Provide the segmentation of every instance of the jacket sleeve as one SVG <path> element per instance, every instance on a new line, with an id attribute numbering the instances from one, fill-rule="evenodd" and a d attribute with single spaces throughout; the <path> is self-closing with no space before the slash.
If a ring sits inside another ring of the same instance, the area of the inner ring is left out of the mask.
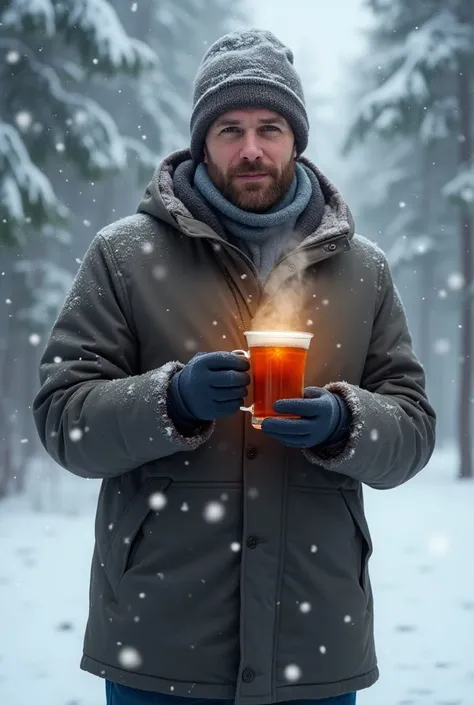
<path id="1" fill-rule="evenodd" d="M 42 444 L 53 459 L 72 473 L 87 478 L 103 478 L 120 475 L 143 464 L 178 452 L 196 449 L 213 433 L 213 423 L 206 423 L 199 427 L 191 437 L 183 436 L 172 423 L 167 410 L 167 389 L 173 374 L 184 366 L 180 363 L 171 361 L 157 369 L 138 375 L 138 341 L 131 324 L 132 318 L 123 279 L 115 264 L 113 253 L 107 241 L 99 234 L 94 239 L 86 254 L 60 313 L 53 327 L 40 363 L 40 389 L 33 402 L 33 415 Z"/>
<path id="2" fill-rule="evenodd" d="M 380 302 L 375 317 L 370 344 L 360 386 L 343 382 L 331 382 L 325 388 L 344 397 L 351 413 L 351 423 L 348 437 L 342 443 L 309 449 L 304 452 L 309 461 L 330 470 L 336 470 L 378 489 L 391 489 L 406 482 L 426 466 L 434 449 L 436 416 L 426 396 L 424 371 L 413 350 L 405 313 L 387 263 L 384 257 L 379 277 Z"/>

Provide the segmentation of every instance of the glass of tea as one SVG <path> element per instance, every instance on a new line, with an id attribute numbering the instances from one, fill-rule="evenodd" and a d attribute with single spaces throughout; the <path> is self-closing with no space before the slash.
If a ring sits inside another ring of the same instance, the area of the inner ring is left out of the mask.
<path id="1" fill-rule="evenodd" d="M 304 393 L 304 378 L 307 354 L 313 334 L 305 332 L 279 331 L 246 331 L 245 335 L 250 350 L 234 350 L 233 353 L 244 356 L 250 361 L 254 395 L 253 404 L 248 407 L 241 407 L 241 410 L 252 414 L 252 425 L 257 429 L 261 429 L 261 424 L 266 417 L 295 417 L 285 414 L 279 414 L 274 411 L 274 403 L 281 399 L 302 398 Z"/>

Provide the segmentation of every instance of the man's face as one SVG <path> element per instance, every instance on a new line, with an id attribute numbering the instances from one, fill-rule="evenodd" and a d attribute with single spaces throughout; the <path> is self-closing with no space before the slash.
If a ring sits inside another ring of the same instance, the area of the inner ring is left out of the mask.
<path id="1" fill-rule="evenodd" d="M 213 182 L 227 199 L 242 209 L 255 212 L 264 212 L 277 203 L 286 193 L 294 177 L 296 152 L 293 132 L 288 122 L 280 115 L 267 109 L 246 109 L 230 111 L 220 116 L 213 124 L 207 133 L 204 152 L 209 174 Z"/>

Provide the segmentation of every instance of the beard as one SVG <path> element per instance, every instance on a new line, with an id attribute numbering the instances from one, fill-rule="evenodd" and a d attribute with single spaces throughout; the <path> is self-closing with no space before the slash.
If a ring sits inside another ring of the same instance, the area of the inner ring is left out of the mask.
<path id="1" fill-rule="evenodd" d="M 295 175 L 295 161 L 292 157 L 280 171 L 273 165 L 266 165 L 260 160 L 248 163 L 243 162 L 231 168 L 225 173 L 208 157 L 207 167 L 209 175 L 214 184 L 225 198 L 241 209 L 258 213 L 262 213 L 268 210 L 283 198 L 289 189 Z M 238 179 L 239 174 L 266 173 L 271 178 L 268 184 L 268 177 L 265 183 L 255 182 L 245 182 Z"/>

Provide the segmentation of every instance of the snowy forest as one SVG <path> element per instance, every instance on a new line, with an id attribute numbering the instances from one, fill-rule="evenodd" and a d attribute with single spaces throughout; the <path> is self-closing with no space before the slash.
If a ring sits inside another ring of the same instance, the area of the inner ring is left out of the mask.
<path id="1" fill-rule="evenodd" d="M 97 482 L 80 480 L 54 465 L 41 446 L 30 410 L 38 385 L 38 365 L 48 334 L 89 244 L 99 229 L 119 218 L 133 213 L 156 166 L 169 152 L 188 146 L 193 79 L 204 52 L 215 39 L 233 29 L 254 26 L 252 4 L 242 0 L 140 0 L 0 0 L 0 544 L 6 550 L 5 568 L 0 569 L 0 589 L 5 591 L 2 616 L 13 653 L 0 649 L 0 703 L 22 705 L 34 697 L 36 705 L 92 705 L 103 701 L 92 678 L 76 672 L 87 605 L 87 586 Z M 458 536 L 473 536 L 474 408 L 474 2 L 470 0 L 359 0 L 371 20 L 363 38 L 364 51 L 345 67 L 345 89 L 326 96 L 318 88 L 318 67 L 311 63 L 311 46 L 292 46 L 305 89 L 312 136 L 307 155 L 335 182 L 352 209 L 357 231 L 385 250 L 406 310 L 416 352 L 425 367 L 429 396 L 439 418 L 431 487 L 422 485 L 395 491 L 377 519 L 377 500 L 369 496 L 367 509 L 374 512 L 375 536 L 393 551 L 394 565 L 375 564 L 376 583 L 382 586 L 380 630 L 393 630 L 398 640 L 413 632 L 420 667 L 394 670 L 393 653 L 401 664 L 407 643 L 390 641 L 381 651 L 390 674 L 374 700 L 361 698 L 362 703 L 393 705 L 473 705 L 474 671 L 467 655 L 473 651 L 472 561 L 461 549 L 450 551 Z M 464 593 L 450 582 L 449 610 L 442 602 L 428 602 L 424 637 L 412 627 L 431 580 L 443 581 L 446 571 L 470 588 Z M 69 570 L 69 554 L 75 555 L 82 574 L 65 600 L 60 591 L 70 590 L 65 575 L 60 587 L 51 588 L 46 578 L 60 569 L 57 552 Z M 428 556 L 415 565 L 420 545 L 410 543 L 419 528 L 419 510 L 424 505 Z M 58 665 L 50 673 L 41 652 L 49 640 L 43 630 L 51 630 L 51 648 L 60 652 Z M 410 588 L 392 605 L 400 570 L 413 571 Z M 398 547 L 387 523 L 400 521 L 400 511 L 405 517 Z M 448 629 L 457 645 L 446 659 L 441 652 Z M 444 626 L 434 636 L 426 625 L 444 611 Z M 49 595 L 42 606 L 29 593 L 33 574 L 40 595 Z M 436 526 L 444 501 L 451 506 L 444 526 Z M 20 639 L 13 636 L 23 618 L 30 624 Z M 5 606 L 16 592 L 19 596 L 8 620 Z M 325 118 L 320 106 L 331 106 L 336 119 Z M 54 676 L 64 669 L 69 683 Z M 31 534 L 41 537 L 33 546 Z"/>

